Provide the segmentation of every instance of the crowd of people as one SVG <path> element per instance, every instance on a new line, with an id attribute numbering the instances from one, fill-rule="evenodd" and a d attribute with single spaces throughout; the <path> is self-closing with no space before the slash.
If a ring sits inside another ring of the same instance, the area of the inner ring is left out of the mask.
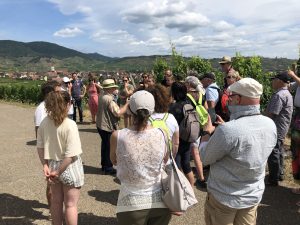
<path id="1" fill-rule="evenodd" d="M 160 225 L 169 224 L 172 214 L 181 216 L 181 212 L 170 212 L 162 200 L 161 173 L 164 166 L 169 163 L 168 149 L 170 149 L 178 167 L 185 175 L 192 186 L 207 189 L 204 217 L 207 225 L 243 224 L 248 225 L 256 224 L 257 209 L 264 193 L 265 185 L 277 186 L 285 179 L 284 162 L 284 140 L 291 127 L 292 170 L 295 179 L 300 179 L 300 78 L 291 70 L 277 73 L 272 79 L 272 87 L 274 91 L 265 110 L 261 111 L 260 102 L 264 86 L 252 78 L 244 78 L 232 66 L 232 59 L 225 55 L 219 63 L 224 74 L 224 87 L 217 86 L 215 73 L 211 72 L 198 76 L 194 73 L 189 74 L 184 80 L 177 80 L 170 69 L 166 70 L 163 81 L 157 84 L 153 75 L 145 73 L 137 85 L 126 75 L 122 76 L 122 85 L 118 85 L 114 79 L 105 79 L 100 85 L 94 76 L 89 75 L 87 87 L 75 72 L 71 78 L 65 76 L 61 82 L 51 81 L 44 84 L 41 89 L 44 101 L 37 107 L 35 115 L 35 124 L 37 140 L 37 149 L 47 182 L 46 193 L 54 225 L 61 225 L 64 213 L 67 225 L 77 225 L 77 205 L 80 193 L 80 188 L 84 183 L 83 163 L 81 159 L 82 149 L 77 124 L 77 110 L 79 114 L 79 123 L 83 122 L 82 100 L 87 91 L 91 118 L 97 129 L 101 140 L 101 158 L 99 162 L 103 175 L 116 175 L 121 184 L 116 211 L 118 224 L 137 224 Z M 120 118 L 124 118 L 124 127 L 120 129 Z M 292 190 L 295 194 L 300 194 L 300 187 Z M 191 157 L 193 158 L 196 170 L 191 167 Z M 265 180 L 266 165 L 268 169 L 268 176 Z M 294 98 L 289 91 L 296 90 Z M 204 168 L 210 172 L 204 174 Z"/>

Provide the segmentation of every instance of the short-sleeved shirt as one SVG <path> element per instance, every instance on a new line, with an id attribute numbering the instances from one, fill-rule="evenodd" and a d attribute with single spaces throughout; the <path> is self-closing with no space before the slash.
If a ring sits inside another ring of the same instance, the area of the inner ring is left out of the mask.
<path id="1" fill-rule="evenodd" d="M 71 93 L 73 98 L 75 99 L 79 99 L 81 94 L 82 89 L 84 86 L 83 82 L 81 80 L 77 79 L 77 80 L 72 81 L 72 86 Z"/>
<path id="2" fill-rule="evenodd" d="M 38 127 L 39 127 L 44 118 L 48 115 L 47 114 L 45 106 L 45 102 L 43 102 L 45 101 L 41 102 L 38 106 L 35 111 L 34 120 L 35 126 Z"/>
<path id="3" fill-rule="evenodd" d="M 286 87 L 280 89 L 273 93 L 269 102 L 267 106 L 266 111 L 272 114 L 273 114 L 273 118 L 275 125 L 276 123 L 278 139 L 283 141 L 288 131 L 291 121 L 293 109 L 293 100 L 292 96 Z"/>
<path id="4" fill-rule="evenodd" d="M 57 127 L 55 126 L 54 121 L 47 116 L 42 122 L 38 130 L 37 141 L 37 148 L 44 148 L 44 159 L 48 160 L 51 159 L 57 161 L 63 160 L 66 157 L 72 157 L 80 155 L 82 152 L 81 143 L 77 125 L 74 121 L 66 117 L 63 122 Z"/>
<path id="5" fill-rule="evenodd" d="M 205 98 L 206 96 L 206 101 L 211 101 L 215 102 L 215 104 L 218 102 L 219 98 L 219 94 L 218 90 L 219 88 L 216 83 L 213 83 L 206 88 Z"/>

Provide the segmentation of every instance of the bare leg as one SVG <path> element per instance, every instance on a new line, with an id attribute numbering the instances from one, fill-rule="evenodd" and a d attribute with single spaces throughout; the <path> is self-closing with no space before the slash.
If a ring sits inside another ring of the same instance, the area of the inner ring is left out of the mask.
<path id="1" fill-rule="evenodd" d="M 64 194 L 65 212 L 65 218 L 67 225 L 77 225 L 78 221 L 78 217 L 77 206 L 80 194 L 80 189 L 64 185 L 63 188 Z"/>
<path id="2" fill-rule="evenodd" d="M 51 186 L 49 182 L 47 180 L 46 194 L 48 205 L 50 210 L 51 206 L 51 196 L 52 198 L 51 190 Z"/>
<path id="3" fill-rule="evenodd" d="M 192 171 L 187 174 L 185 174 L 187 178 L 191 185 L 192 186 L 194 186 L 195 180 L 194 179 L 194 175 Z"/>
<path id="4" fill-rule="evenodd" d="M 61 183 L 57 183 L 55 184 L 51 184 L 52 197 L 51 206 L 52 224 L 55 225 L 62 225 L 63 221 L 63 188 Z"/>
<path id="5" fill-rule="evenodd" d="M 204 181 L 205 177 L 204 179 L 203 169 L 203 166 L 200 156 L 199 152 L 197 148 L 198 147 L 192 147 L 192 155 L 194 159 L 194 161 L 198 175 L 198 176 L 201 181 Z"/>

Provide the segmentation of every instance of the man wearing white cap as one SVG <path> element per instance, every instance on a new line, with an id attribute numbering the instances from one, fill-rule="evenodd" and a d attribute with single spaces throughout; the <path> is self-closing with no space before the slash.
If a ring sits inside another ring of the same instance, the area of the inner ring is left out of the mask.
<path id="1" fill-rule="evenodd" d="M 210 173 L 207 187 L 208 193 L 205 205 L 205 220 L 207 225 L 223 225 L 227 224 L 240 225 L 256 224 L 257 208 L 262 198 L 265 187 L 264 181 L 265 175 L 265 167 L 269 156 L 276 144 L 277 138 L 276 126 L 273 121 L 269 118 L 260 114 L 260 97 L 263 91 L 262 85 L 252 78 L 245 78 L 229 86 L 230 95 L 228 108 L 231 113 L 230 121 L 222 124 L 215 129 L 210 122 L 204 129 L 206 134 L 202 137 L 201 144 L 201 156 L 204 165 L 210 165 Z M 214 130 L 214 135 L 210 135 Z"/>

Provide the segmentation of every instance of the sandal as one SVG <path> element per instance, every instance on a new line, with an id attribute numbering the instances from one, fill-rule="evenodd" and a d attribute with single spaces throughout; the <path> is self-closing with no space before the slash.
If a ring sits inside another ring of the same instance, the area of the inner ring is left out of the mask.
<path id="1" fill-rule="evenodd" d="M 300 193 L 300 188 L 292 188 L 292 193 L 297 194 L 299 195 Z M 298 202 L 299 203 L 300 205 L 300 202 Z"/>

